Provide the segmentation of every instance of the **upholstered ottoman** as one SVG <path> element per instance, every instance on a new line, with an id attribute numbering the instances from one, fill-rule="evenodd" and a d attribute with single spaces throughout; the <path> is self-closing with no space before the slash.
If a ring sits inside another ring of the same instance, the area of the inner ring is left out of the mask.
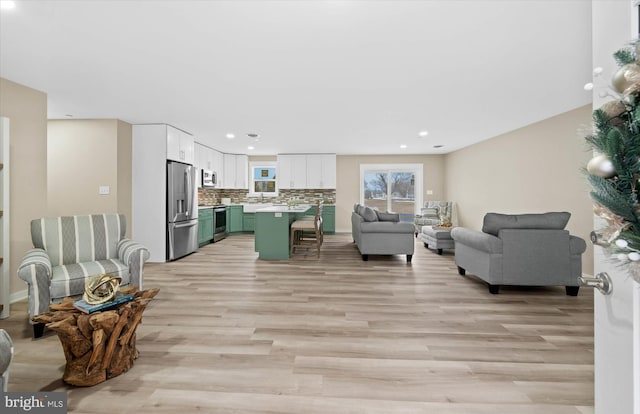
<path id="1" fill-rule="evenodd" d="M 429 226 L 423 226 L 420 234 L 420 238 L 423 242 L 425 247 L 433 249 L 436 249 L 438 254 L 442 256 L 443 249 L 455 249 L 454 241 L 451 237 L 451 228 L 440 228 Z"/>

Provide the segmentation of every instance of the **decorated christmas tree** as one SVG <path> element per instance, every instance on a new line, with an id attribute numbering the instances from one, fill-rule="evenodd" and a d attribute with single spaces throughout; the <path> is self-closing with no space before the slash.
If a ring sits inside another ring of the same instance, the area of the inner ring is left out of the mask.
<path id="1" fill-rule="evenodd" d="M 594 202 L 594 212 L 606 221 L 606 227 L 593 231 L 591 235 L 592 242 L 605 248 L 627 267 L 635 280 L 640 282 L 640 209 L 638 193 L 640 185 L 640 63 L 638 54 L 640 42 L 635 42 L 627 47 L 619 50 L 613 55 L 620 69 L 613 75 L 611 86 L 604 94 L 614 98 L 593 112 L 593 134 L 586 137 L 586 141 L 596 154 L 587 165 L 587 177 L 592 187 L 591 196 Z M 599 76 L 602 72 L 602 68 L 595 68 L 594 75 Z M 587 84 L 586 89 L 592 88 L 593 84 Z"/>

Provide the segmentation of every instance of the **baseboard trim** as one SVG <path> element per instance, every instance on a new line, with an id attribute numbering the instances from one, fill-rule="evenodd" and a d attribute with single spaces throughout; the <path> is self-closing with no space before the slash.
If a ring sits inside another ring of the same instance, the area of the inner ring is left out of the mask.
<path id="1" fill-rule="evenodd" d="M 11 304 L 22 301 L 28 299 L 28 291 L 29 290 L 25 289 L 20 291 L 12 293 L 10 296 L 10 302 Z"/>

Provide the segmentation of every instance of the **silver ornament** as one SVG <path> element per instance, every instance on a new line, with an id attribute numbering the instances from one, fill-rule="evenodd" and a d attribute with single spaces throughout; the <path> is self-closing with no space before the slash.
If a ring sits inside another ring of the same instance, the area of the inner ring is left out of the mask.
<path id="1" fill-rule="evenodd" d="M 610 159 L 604 154 L 601 154 L 596 156 L 589 161 L 587 165 L 587 170 L 590 174 L 606 178 L 610 178 L 615 176 L 616 172 Z"/>

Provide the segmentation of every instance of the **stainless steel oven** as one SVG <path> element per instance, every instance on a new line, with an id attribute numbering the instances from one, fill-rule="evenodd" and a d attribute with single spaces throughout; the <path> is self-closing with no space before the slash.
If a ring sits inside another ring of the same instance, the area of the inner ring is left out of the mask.
<path id="1" fill-rule="evenodd" d="M 217 206 L 213 208 L 214 230 L 214 234 L 213 241 L 214 243 L 225 238 L 226 236 L 226 206 Z"/>

